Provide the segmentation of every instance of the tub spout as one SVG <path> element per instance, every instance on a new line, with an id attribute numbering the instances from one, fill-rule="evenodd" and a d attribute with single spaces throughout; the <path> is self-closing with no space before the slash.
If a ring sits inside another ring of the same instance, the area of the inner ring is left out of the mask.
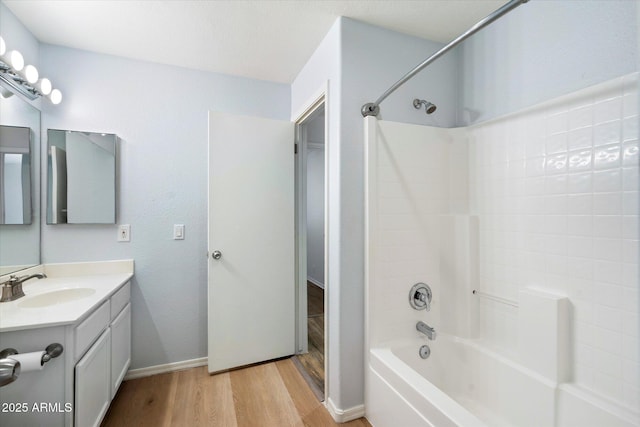
<path id="1" fill-rule="evenodd" d="M 421 321 L 418 321 L 416 325 L 416 329 L 420 332 L 424 334 L 430 340 L 435 340 L 436 336 L 436 332 L 434 328 L 429 326 L 425 323 Z"/>

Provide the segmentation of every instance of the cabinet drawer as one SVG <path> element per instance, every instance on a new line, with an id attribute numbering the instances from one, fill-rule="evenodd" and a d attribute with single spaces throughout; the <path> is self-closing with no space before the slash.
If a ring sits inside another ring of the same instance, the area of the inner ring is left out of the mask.
<path id="1" fill-rule="evenodd" d="M 111 315 L 110 319 L 113 320 L 117 316 L 130 300 L 130 282 L 128 282 L 111 297 Z"/>
<path id="2" fill-rule="evenodd" d="M 77 358 L 81 356 L 84 352 L 94 341 L 108 325 L 110 321 L 110 305 L 109 301 L 106 301 L 92 314 L 77 327 L 75 331 L 75 345 L 76 349 L 75 356 Z"/>

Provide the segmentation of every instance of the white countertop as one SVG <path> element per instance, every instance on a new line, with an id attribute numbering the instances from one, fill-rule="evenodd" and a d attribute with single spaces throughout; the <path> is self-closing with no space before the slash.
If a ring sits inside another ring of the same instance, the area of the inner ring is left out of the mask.
<path id="1" fill-rule="evenodd" d="M 46 264 L 31 269 L 19 272 L 18 276 L 44 272 L 48 277 L 44 279 L 31 279 L 23 283 L 23 290 L 26 296 L 13 301 L 0 303 L 0 332 L 4 332 L 72 324 L 76 322 L 95 309 L 112 295 L 122 286 L 133 277 L 133 260 L 90 263 L 58 264 Z M 90 288 L 96 291 L 92 294 L 76 300 L 43 307 L 33 308 L 20 307 L 20 303 L 30 296 L 34 296 L 53 291 L 74 288 Z"/>

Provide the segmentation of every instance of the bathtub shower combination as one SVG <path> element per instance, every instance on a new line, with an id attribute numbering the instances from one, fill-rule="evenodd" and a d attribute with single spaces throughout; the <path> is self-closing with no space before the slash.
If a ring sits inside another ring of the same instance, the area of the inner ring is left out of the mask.
<path id="1" fill-rule="evenodd" d="M 640 426 L 638 356 L 638 77 L 636 73 L 538 105 L 521 112 L 467 128 L 445 129 L 383 121 L 372 117 L 365 117 L 367 187 L 366 228 L 366 415 L 374 426 L 567 426 Z"/>

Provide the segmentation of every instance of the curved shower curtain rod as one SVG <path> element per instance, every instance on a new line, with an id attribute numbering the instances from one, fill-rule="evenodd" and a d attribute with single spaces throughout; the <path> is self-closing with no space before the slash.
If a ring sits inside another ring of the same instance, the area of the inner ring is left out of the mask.
<path id="1" fill-rule="evenodd" d="M 418 65 L 399 80 L 380 96 L 375 102 L 364 104 L 361 109 L 362 117 L 373 116 L 378 116 L 380 109 L 379 105 L 383 101 L 397 89 L 416 74 L 464 40 L 478 31 L 506 14 L 522 4 L 526 3 L 530 0 L 512 0 L 507 3 L 483 19 L 445 46 Z"/>

